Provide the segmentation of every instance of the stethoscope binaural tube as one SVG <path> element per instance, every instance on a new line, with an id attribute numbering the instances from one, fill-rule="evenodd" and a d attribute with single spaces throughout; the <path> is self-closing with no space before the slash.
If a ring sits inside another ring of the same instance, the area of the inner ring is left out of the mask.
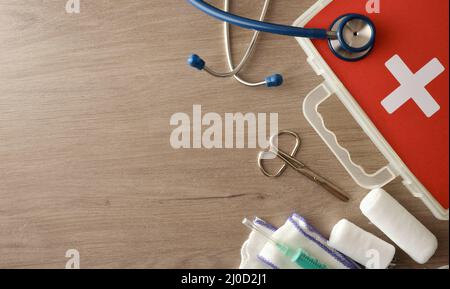
<path id="1" fill-rule="evenodd" d="M 328 40 L 330 48 L 336 56 L 345 61 L 357 61 L 367 56 L 372 50 L 374 46 L 376 33 L 375 26 L 371 20 L 365 16 L 357 14 L 348 14 L 340 17 L 331 25 L 330 30 L 324 29 L 306 28 L 283 25 L 260 21 L 242 17 L 219 9 L 209 4 L 202 0 L 187 0 L 194 6 L 203 12 L 219 20 L 244 28 L 257 31 L 281 35 L 314 39 L 323 39 Z"/>
<path id="2" fill-rule="evenodd" d="M 238 71 L 233 77 L 240 83 L 246 86 L 251 87 L 256 87 L 260 86 L 275 87 L 280 85 L 283 83 L 283 79 L 281 75 L 279 75 L 280 81 L 273 81 L 276 77 L 277 74 L 267 77 L 262 81 L 258 82 L 252 82 L 245 80 L 240 76 Z M 224 40 L 226 55 L 227 62 L 230 70 L 234 70 L 234 65 L 232 57 L 231 48 L 230 25 L 228 22 L 224 22 L 223 26 Z M 244 56 L 241 61 L 242 62 L 246 63 L 253 53 L 255 49 L 257 41 L 261 32 L 255 31 L 249 44 Z M 264 4 L 262 10 L 259 20 L 262 21 L 265 19 L 271 0 L 264 0 Z M 228 13 L 230 6 L 230 0 L 224 0 L 224 11 Z M 246 58 L 247 54 L 249 56 Z"/>
<path id="3" fill-rule="evenodd" d="M 234 77 L 239 82 L 244 85 L 251 87 L 265 86 L 270 87 L 277 87 L 283 84 L 283 77 L 279 74 L 274 74 L 267 77 L 263 80 L 259 82 L 250 82 L 243 79 L 238 75 L 243 68 L 247 63 L 254 51 L 256 46 L 256 43 L 260 34 L 260 31 L 255 31 L 244 55 L 239 63 L 236 67 L 234 66 L 231 54 L 231 46 L 229 26 L 230 26 L 228 22 L 224 22 L 223 32 L 224 34 L 224 41 L 227 61 L 230 71 L 226 72 L 218 72 L 207 66 L 206 63 L 202 58 L 195 54 L 191 55 L 188 59 L 188 64 L 193 67 L 204 71 L 213 76 L 225 78 L 226 77 Z M 268 10 L 270 2 L 270 0 L 265 0 L 260 17 L 260 21 L 264 20 Z M 224 0 L 224 11 L 229 12 L 229 0 Z"/>

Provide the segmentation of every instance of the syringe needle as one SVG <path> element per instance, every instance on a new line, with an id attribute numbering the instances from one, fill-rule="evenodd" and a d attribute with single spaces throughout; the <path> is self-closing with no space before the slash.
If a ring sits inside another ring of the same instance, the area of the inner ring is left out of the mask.
<path id="1" fill-rule="evenodd" d="M 280 250 L 286 255 L 290 254 L 291 252 L 288 246 L 285 245 L 273 239 L 273 237 L 268 234 L 255 225 L 254 222 L 253 222 L 246 218 L 243 218 L 245 219 L 241 222 L 251 230 L 253 230 L 257 232 L 261 235 L 276 247 Z"/>

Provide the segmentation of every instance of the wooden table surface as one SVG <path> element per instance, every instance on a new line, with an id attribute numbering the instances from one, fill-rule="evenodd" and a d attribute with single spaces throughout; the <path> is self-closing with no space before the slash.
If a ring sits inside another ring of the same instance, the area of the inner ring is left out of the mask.
<path id="1" fill-rule="evenodd" d="M 185 64 L 188 53 L 198 52 L 214 67 L 225 70 L 221 25 L 190 7 L 186 1 L 142 0 L 81 0 L 81 14 L 66 14 L 66 0 L 7 0 L 0 3 L 0 268 L 64 268 L 67 260 L 65 254 L 68 249 L 79 250 L 82 268 L 236 268 L 240 261 L 240 247 L 249 234 L 241 224 L 242 217 L 256 215 L 280 226 L 293 211 L 302 214 L 327 237 L 336 221 L 345 218 L 386 239 L 359 211 L 359 203 L 368 191 L 357 186 L 305 120 L 300 109 L 305 95 L 321 81 L 306 63 L 305 55 L 294 39 L 263 34 L 253 58 L 243 74 L 253 81 L 275 72 L 284 73 L 286 84 L 278 89 L 246 88 L 229 79 L 216 79 L 194 71 Z M 352 201 L 346 204 L 337 201 L 316 185 L 289 169 L 280 179 L 269 179 L 262 176 L 256 164 L 257 149 L 195 149 L 173 150 L 169 141 L 172 130 L 169 121 L 173 113 L 182 112 L 190 115 L 194 104 L 202 105 L 203 113 L 270 112 L 279 113 L 279 128 L 298 131 L 304 140 L 299 158 L 312 168 L 332 180 L 351 195 Z M 355 161 L 373 172 L 386 163 L 339 102 L 335 98 L 322 107 L 328 127 L 336 131 L 341 143 L 352 151 Z M 415 199 L 397 180 L 385 188 L 439 238 L 439 250 L 428 264 L 419 266 L 399 250 L 397 265 L 402 268 L 432 268 L 448 264 L 449 223 L 436 220 L 419 199 Z M 277 0 L 270 7 L 269 20 L 289 24 L 313 4 L 314 0 L 295 1 Z M 232 9 L 250 17 L 258 17 L 261 0 L 235 1 Z M 235 57 L 240 57 L 252 33 L 236 29 L 233 33 Z"/>

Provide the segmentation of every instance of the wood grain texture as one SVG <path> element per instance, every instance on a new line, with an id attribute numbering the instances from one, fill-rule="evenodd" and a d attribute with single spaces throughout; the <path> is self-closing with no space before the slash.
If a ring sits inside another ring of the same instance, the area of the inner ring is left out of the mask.
<path id="1" fill-rule="evenodd" d="M 196 73 L 185 65 L 186 57 L 190 52 L 199 52 L 213 67 L 225 68 L 220 25 L 191 8 L 185 1 L 107 0 L 81 1 L 81 14 L 68 15 L 65 11 L 65 0 L 4 0 L 0 4 L 0 268 L 65 268 L 65 251 L 74 248 L 80 251 L 82 268 L 236 268 L 240 260 L 239 249 L 249 232 L 239 223 L 244 216 L 258 215 L 280 226 L 291 212 L 301 213 L 326 235 L 338 220 L 344 217 L 385 239 L 383 235 L 361 215 L 357 205 L 367 192 L 356 185 L 307 123 L 300 110 L 305 95 L 321 81 L 306 63 L 305 55 L 293 39 L 264 34 L 245 74 L 252 81 L 277 71 L 286 75 L 286 84 L 280 89 L 246 88 L 229 79 L 213 79 L 202 73 Z M 178 112 L 191 113 L 193 104 L 201 104 L 204 112 L 278 112 L 280 128 L 298 131 L 304 140 L 299 157 L 309 166 L 335 182 L 353 197 L 349 204 L 341 204 L 314 184 L 290 170 L 280 180 L 266 179 L 260 173 L 255 161 L 257 150 L 173 150 L 169 144 L 171 115 Z M 331 100 L 322 109 L 323 114 L 344 145 L 351 149 L 357 162 L 373 171 L 386 163 L 337 100 Z M 414 198 L 397 181 L 386 188 L 438 237 L 440 246 L 434 258 L 426 266 L 418 265 L 399 251 L 399 267 L 434 268 L 448 263 L 448 222 L 437 221 L 419 200 Z M 269 20 L 289 24 L 313 4 L 314 0 L 296 1 L 278 0 L 271 5 Z M 232 8 L 247 16 L 256 17 L 261 0 L 235 1 Z M 238 59 L 252 34 L 233 29 L 233 48 Z"/>

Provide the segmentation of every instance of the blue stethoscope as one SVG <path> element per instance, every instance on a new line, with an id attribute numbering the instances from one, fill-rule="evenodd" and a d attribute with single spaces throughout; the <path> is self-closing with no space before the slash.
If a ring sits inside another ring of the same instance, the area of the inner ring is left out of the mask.
<path id="1" fill-rule="evenodd" d="M 362 59 L 368 55 L 373 49 L 375 42 L 376 31 L 374 23 L 367 17 L 359 14 L 348 14 L 341 16 L 332 23 L 329 30 L 325 29 L 305 28 L 275 24 L 263 21 L 268 8 L 270 0 L 266 0 L 263 9 L 261 16 L 259 21 L 232 14 L 228 12 L 229 4 L 229 0 L 225 0 L 225 9 L 221 10 L 209 4 L 202 0 L 187 0 L 194 6 L 205 13 L 225 23 L 225 39 L 228 63 L 231 71 L 223 73 L 214 71 L 206 65 L 205 61 L 197 55 L 191 55 L 188 60 L 189 65 L 199 70 L 203 70 L 216 77 L 234 77 L 242 83 L 251 86 L 265 85 L 268 87 L 275 87 L 280 86 L 283 82 L 282 76 L 278 74 L 271 75 L 261 82 L 255 83 L 246 82 L 238 76 L 251 54 L 255 46 L 256 41 L 260 32 L 264 32 L 286 36 L 328 40 L 329 46 L 335 56 L 345 61 L 357 61 Z M 229 40 L 229 24 L 235 25 L 243 28 L 255 31 L 251 42 L 248 49 L 241 62 L 235 68 L 231 60 Z"/>

